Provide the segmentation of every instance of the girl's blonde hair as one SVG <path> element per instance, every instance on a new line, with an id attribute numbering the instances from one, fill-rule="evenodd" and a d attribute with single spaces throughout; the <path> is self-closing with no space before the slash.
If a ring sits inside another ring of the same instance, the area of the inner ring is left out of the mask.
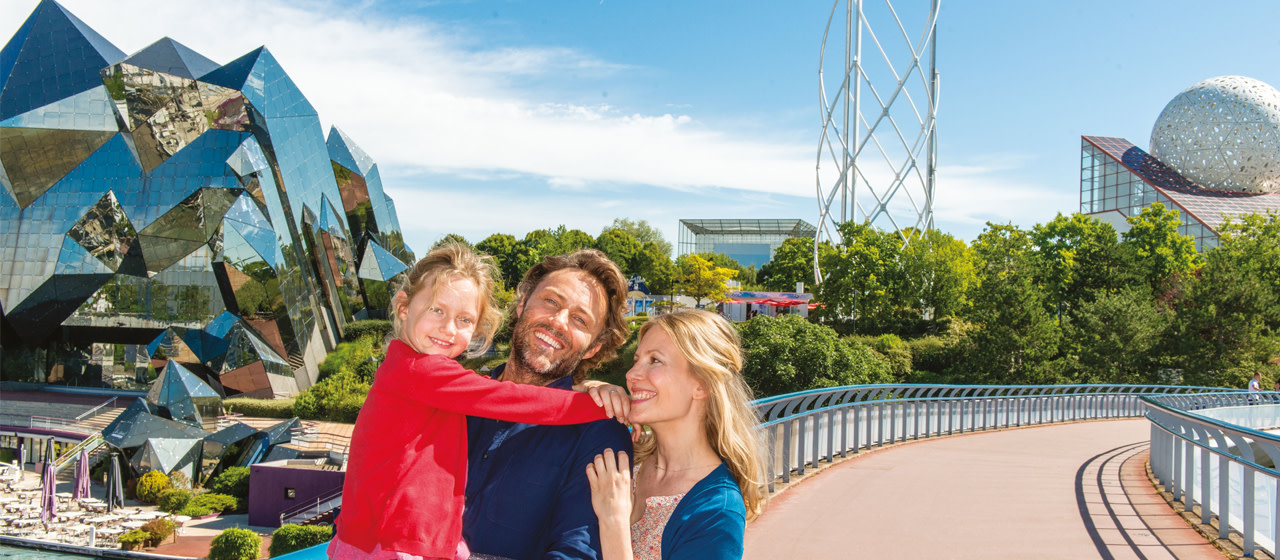
<path id="1" fill-rule="evenodd" d="M 451 239 L 431 250 L 408 271 L 394 293 L 405 292 L 408 301 L 424 290 L 435 290 L 436 284 L 442 280 L 446 282 L 460 278 L 470 280 L 475 283 L 479 299 L 476 326 L 467 355 L 479 354 L 488 349 L 494 334 L 502 323 L 502 312 L 496 304 L 493 296 L 498 270 L 491 256 L 477 253 L 465 245 Z M 398 314 L 398 298 L 393 296 L 389 312 L 392 322 L 392 336 L 402 340 L 403 327 Z"/>
<path id="2" fill-rule="evenodd" d="M 659 328 L 667 334 L 689 364 L 691 374 L 707 391 L 705 424 L 706 434 L 713 449 L 727 464 L 742 492 L 748 521 L 762 513 L 767 498 L 763 490 L 765 470 L 758 435 L 758 418 L 750 403 L 752 394 L 741 374 L 744 356 L 737 330 L 721 316 L 707 311 L 690 309 L 676 311 L 652 318 L 643 325 L 639 333 L 641 340 L 652 328 Z M 635 463 L 639 464 L 656 450 L 656 439 L 650 431 L 634 447 Z"/>

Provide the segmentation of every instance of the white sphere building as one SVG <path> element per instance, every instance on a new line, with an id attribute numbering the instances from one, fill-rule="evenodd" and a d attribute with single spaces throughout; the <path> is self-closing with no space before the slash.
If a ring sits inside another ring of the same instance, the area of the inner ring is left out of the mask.
<path id="1" fill-rule="evenodd" d="M 1120 232 L 1128 229 L 1126 218 L 1139 214 L 1143 208 L 1158 202 L 1181 213 L 1180 232 L 1193 238 L 1201 251 L 1216 246 L 1221 225 L 1233 216 L 1280 211 L 1280 91 L 1261 81 L 1237 75 L 1207 79 L 1186 89 L 1167 104 L 1152 130 L 1150 154 L 1123 138 L 1083 136 L 1080 211 L 1113 223 Z"/>
<path id="2" fill-rule="evenodd" d="M 1208 189 L 1252 193 L 1280 193 L 1280 91 L 1260 81 L 1241 76 L 1225 76 L 1202 81 L 1183 91 L 1167 105 L 1157 120 L 1150 141 L 1150 153 L 1192 181 Z"/>

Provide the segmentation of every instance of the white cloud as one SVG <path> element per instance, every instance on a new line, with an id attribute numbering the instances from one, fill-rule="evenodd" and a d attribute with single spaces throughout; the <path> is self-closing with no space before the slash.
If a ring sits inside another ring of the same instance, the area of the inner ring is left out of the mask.
<path id="1" fill-rule="evenodd" d="M 629 71 L 629 67 L 559 46 L 485 48 L 465 31 L 418 18 L 395 19 L 397 15 L 323 2 L 223 0 L 214 11 L 199 3 L 146 0 L 66 0 L 62 5 L 126 52 L 133 52 L 166 35 L 223 64 L 264 43 L 319 112 L 322 122 L 338 124 L 383 167 L 418 167 L 462 173 L 509 171 L 552 178 L 559 185 L 599 182 L 632 183 L 679 189 L 711 186 L 794 194 L 808 185 L 812 167 L 809 147 L 780 144 L 764 139 L 737 138 L 679 114 L 650 115 L 626 113 L 610 106 L 583 106 L 552 98 L 539 98 L 510 82 L 521 76 L 551 76 L 566 72 L 607 76 Z M 28 12 L 7 2 L 4 21 L 23 21 Z M 151 25 L 138 25 L 141 13 Z"/>

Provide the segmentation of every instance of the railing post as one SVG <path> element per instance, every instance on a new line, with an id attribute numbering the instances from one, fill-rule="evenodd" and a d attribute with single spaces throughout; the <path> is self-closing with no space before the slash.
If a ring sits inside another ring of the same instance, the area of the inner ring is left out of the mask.
<path id="1" fill-rule="evenodd" d="M 892 444 L 897 441 L 897 431 L 899 415 L 898 413 L 899 405 L 896 401 L 888 403 L 890 420 L 889 427 L 889 443 Z"/>
<path id="2" fill-rule="evenodd" d="M 792 421 L 783 422 L 783 451 L 782 455 L 783 461 L 783 483 L 790 483 L 791 464 L 792 452 L 791 448 L 792 438 Z"/>
<path id="3" fill-rule="evenodd" d="M 818 469 L 821 458 L 821 447 L 822 418 L 821 414 L 813 414 L 812 443 L 812 465 L 814 469 Z"/>
<path id="4" fill-rule="evenodd" d="M 1256 525 L 1255 512 L 1256 505 L 1255 500 L 1256 489 L 1255 484 L 1255 470 L 1246 466 L 1244 472 L 1242 488 L 1243 520 L 1242 532 L 1243 538 L 1243 556 L 1253 558 L 1256 545 L 1255 540 Z"/>
<path id="5" fill-rule="evenodd" d="M 860 453 L 861 449 L 861 444 L 862 424 L 859 419 L 861 407 L 863 406 L 855 405 L 852 410 L 853 418 L 853 442 L 852 447 L 855 454 Z"/>
<path id="6" fill-rule="evenodd" d="M 806 455 L 806 446 L 808 434 L 807 423 L 808 415 L 802 415 L 797 419 L 798 423 L 797 432 L 797 473 L 804 476 L 807 464 Z"/>
<path id="7" fill-rule="evenodd" d="M 777 425 L 768 428 L 767 447 L 769 451 L 768 456 L 768 492 L 772 494 L 775 490 L 775 481 L 777 477 L 777 455 L 778 451 L 777 444 Z"/>
<path id="8" fill-rule="evenodd" d="M 1229 524 L 1230 514 L 1230 460 L 1223 454 L 1219 459 L 1219 511 L 1217 512 L 1219 525 L 1219 539 L 1228 539 L 1230 531 Z"/>
<path id="9" fill-rule="evenodd" d="M 847 457 L 848 443 L 849 443 L 848 434 L 848 427 L 849 429 L 848 418 L 849 408 L 845 407 L 840 409 L 841 415 L 841 434 L 840 455 L 842 458 Z"/>
<path id="10" fill-rule="evenodd" d="M 1211 514 L 1211 489 L 1210 462 L 1211 454 L 1207 447 L 1200 449 L 1201 489 L 1201 523 L 1207 526 L 1210 522 Z"/>

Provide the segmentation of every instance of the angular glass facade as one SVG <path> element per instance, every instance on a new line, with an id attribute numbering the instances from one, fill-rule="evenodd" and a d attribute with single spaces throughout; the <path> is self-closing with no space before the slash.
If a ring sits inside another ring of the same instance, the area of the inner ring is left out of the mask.
<path id="1" fill-rule="evenodd" d="M 386 284 L 414 259 L 400 233 L 393 203 L 383 191 L 375 162 L 335 127 L 326 139 L 315 110 L 265 47 L 221 66 L 167 37 L 128 56 L 56 3 L 43 0 L 0 52 L 0 220 L 0 320 L 3 324 L 4 378 L 142 388 L 166 363 L 156 355 L 156 344 L 191 346 L 188 333 L 222 339 L 220 351 L 189 349 L 175 358 L 223 393 L 268 396 L 308 387 L 316 380 L 315 358 L 335 344 L 349 320 L 384 312 L 387 286 L 364 287 L 363 282 Z"/>
<path id="2" fill-rule="evenodd" d="M 1207 190 L 1188 180 L 1154 157 L 1122 138 L 1083 136 L 1082 141 L 1081 163 L 1080 212 L 1110 219 L 1118 224 L 1125 218 L 1138 215 L 1145 207 L 1157 202 L 1180 212 L 1181 220 L 1179 232 L 1194 239 L 1198 250 L 1202 251 L 1218 246 L 1218 229 L 1232 216 L 1255 212 L 1280 211 L 1280 194 L 1262 194 Z"/>
<path id="3" fill-rule="evenodd" d="M 774 252 L 786 239 L 794 237 L 815 237 L 816 227 L 800 219 L 686 219 L 679 222 L 677 254 L 682 255 L 709 252 L 721 253 L 734 259 L 743 266 L 754 266 L 758 268 L 769 262 Z"/>

